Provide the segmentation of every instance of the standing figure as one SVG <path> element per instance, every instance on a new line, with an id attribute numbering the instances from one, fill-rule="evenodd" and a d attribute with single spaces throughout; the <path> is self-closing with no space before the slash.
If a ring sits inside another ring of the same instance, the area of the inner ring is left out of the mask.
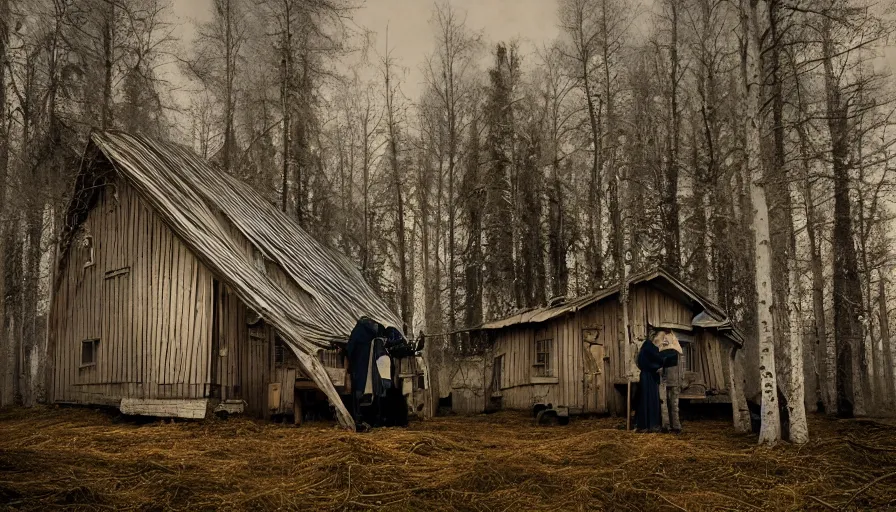
<path id="1" fill-rule="evenodd" d="M 681 433 L 681 424 L 679 414 L 679 399 L 682 383 L 682 373 L 681 366 L 675 365 L 662 368 L 660 390 L 662 421 L 662 430 L 671 431 L 676 434 Z M 670 350 L 682 354 L 680 345 L 674 333 L 670 333 L 666 335 L 664 343 L 659 347 L 661 355 Z"/>
<path id="2" fill-rule="evenodd" d="M 635 423 L 637 431 L 659 432 L 661 427 L 661 402 L 659 392 L 660 377 L 659 370 L 678 364 L 678 352 L 674 350 L 660 350 L 663 343 L 668 343 L 665 339 L 666 333 L 662 331 L 654 331 L 642 344 L 638 354 L 637 365 L 640 370 L 640 375 Z"/>

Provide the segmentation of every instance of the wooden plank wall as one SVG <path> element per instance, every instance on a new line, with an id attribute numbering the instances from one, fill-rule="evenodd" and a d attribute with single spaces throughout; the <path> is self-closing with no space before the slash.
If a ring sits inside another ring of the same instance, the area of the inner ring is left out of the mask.
<path id="1" fill-rule="evenodd" d="M 577 327 L 579 335 L 579 345 L 581 345 L 581 329 L 599 329 L 598 341 L 604 344 L 604 357 L 609 357 L 609 376 L 607 380 L 611 380 L 620 374 L 624 356 L 622 337 L 622 324 L 621 309 L 618 302 L 615 298 L 611 298 L 590 306 L 578 312 L 576 316 L 578 323 Z M 584 379 L 584 364 L 579 367 L 581 374 L 581 379 Z M 604 392 L 605 396 L 610 394 Z"/>
<path id="2" fill-rule="evenodd" d="M 219 349 L 217 357 L 217 375 L 222 400 L 243 399 L 247 404 L 245 410 L 247 414 L 264 418 L 269 412 L 267 408 L 267 388 L 273 377 L 273 329 L 261 322 L 250 328 L 247 324 L 247 309 L 244 304 L 228 286 L 220 284 L 217 300 L 218 316 Z"/>
<path id="3" fill-rule="evenodd" d="M 603 342 L 605 357 L 609 357 L 608 377 L 602 384 L 605 390 L 602 394 L 610 410 L 614 410 L 618 398 L 608 385 L 624 380 L 627 366 L 625 360 L 625 335 L 622 323 L 622 310 L 616 296 L 587 307 L 575 314 L 556 319 L 542 325 L 513 327 L 496 332 L 493 357 L 504 355 L 503 401 L 504 407 L 524 409 L 537 402 L 549 402 L 574 408 L 583 408 L 585 404 L 584 373 L 584 355 L 581 337 L 582 329 L 597 327 L 600 331 L 598 341 Z M 695 313 L 688 305 L 646 284 L 632 287 L 629 302 L 633 341 L 639 344 L 647 336 L 647 324 L 674 323 L 689 326 Z M 724 390 L 727 386 L 722 367 L 722 347 L 713 332 L 700 330 L 695 349 L 700 365 L 698 369 L 710 389 Z M 558 381 L 554 384 L 532 383 L 535 372 L 533 365 L 535 340 L 554 339 L 555 374 Z M 485 384 L 490 383 L 490 371 Z"/>
<path id="4" fill-rule="evenodd" d="M 52 336 L 56 344 L 54 354 L 53 396 L 55 401 L 116 405 L 121 398 L 202 398 L 209 381 L 209 356 L 210 340 L 212 274 L 128 185 L 118 181 L 105 186 L 83 225 L 86 234 L 92 235 L 94 264 L 84 268 L 91 257 L 90 250 L 78 245 L 72 247 L 54 296 Z M 81 341 L 99 338 L 97 365 L 81 368 Z"/>
<path id="5" fill-rule="evenodd" d="M 461 414 L 473 414 L 480 413 L 485 409 L 488 397 L 491 392 L 490 385 L 492 377 L 491 366 L 489 364 L 488 383 L 486 379 L 486 359 L 492 357 L 489 351 L 486 356 L 473 356 L 464 358 L 455 363 L 451 379 L 452 410 Z"/>
<path id="6" fill-rule="evenodd" d="M 534 341 L 534 331 L 526 327 L 513 327 L 497 332 L 495 341 L 493 357 L 504 355 L 504 364 L 501 387 L 508 388 L 528 384 L 530 379 Z"/>
<path id="7" fill-rule="evenodd" d="M 728 383 L 725 370 L 728 354 L 730 350 L 728 343 L 723 343 L 715 333 L 709 330 L 699 329 L 696 338 L 696 362 L 694 370 L 700 374 L 708 390 L 727 391 Z"/>
<path id="8" fill-rule="evenodd" d="M 577 408 L 583 407 L 584 390 L 583 385 L 581 335 L 574 316 L 566 316 L 535 327 L 529 326 L 515 327 L 498 332 L 492 357 L 504 356 L 502 400 L 506 408 L 528 408 L 537 403 L 547 402 Z M 536 377 L 536 370 L 533 366 L 535 359 L 535 340 L 553 339 L 552 353 L 555 382 L 548 382 L 549 379 Z M 492 381 L 489 373 L 486 384 Z"/>

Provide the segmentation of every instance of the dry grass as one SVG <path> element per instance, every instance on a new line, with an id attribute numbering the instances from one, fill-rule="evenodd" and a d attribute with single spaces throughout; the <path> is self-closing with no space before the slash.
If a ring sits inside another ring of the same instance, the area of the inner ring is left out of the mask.
<path id="1" fill-rule="evenodd" d="M 687 422 L 685 435 L 637 434 L 618 429 L 619 419 L 578 420 L 565 427 L 533 427 L 529 418 L 511 413 L 416 422 L 406 429 L 381 429 L 365 434 L 350 434 L 321 423 L 297 428 L 247 420 L 137 424 L 131 421 L 116 422 L 112 415 L 82 408 L 0 411 L 0 501 L 16 509 L 45 510 L 55 508 L 112 509 L 244 509 L 530 510 L 795 510 L 849 507 L 863 510 L 896 506 L 896 460 L 896 428 L 876 422 L 812 418 L 813 441 L 806 447 L 756 448 L 754 436 L 737 436 L 725 421 Z"/>

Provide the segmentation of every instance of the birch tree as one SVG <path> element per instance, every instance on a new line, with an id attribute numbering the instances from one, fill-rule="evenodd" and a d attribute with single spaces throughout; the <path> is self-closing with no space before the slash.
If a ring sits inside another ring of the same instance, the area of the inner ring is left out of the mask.
<path id="1" fill-rule="evenodd" d="M 762 31 L 758 10 L 758 0 L 740 0 L 742 48 L 741 72 L 744 95 L 744 154 L 746 178 L 750 183 L 750 195 L 753 207 L 753 227 L 755 238 L 756 264 L 756 284 L 758 307 L 758 324 L 760 360 L 761 412 L 761 429 L 759 435 L 759 444 L 774 445 L 781 440 L 780 418 L 778 405 L 772 313 L 774 305 L 772 283 L 768 212 L 760 162 L 761 139 L 760 90 L 762 83 L 760 60 L 760 35 Z"/>

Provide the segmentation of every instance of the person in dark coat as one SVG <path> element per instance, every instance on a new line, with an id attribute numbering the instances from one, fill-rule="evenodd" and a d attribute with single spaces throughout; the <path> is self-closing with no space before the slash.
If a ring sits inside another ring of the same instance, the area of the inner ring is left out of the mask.
<path id="1" fill-rule="evenodd" d="M 384 329 L 382 325 L 368 317 L 364 316 L 359 319 L 351 333 L 346 348 L 349 365 L 349 372 L 351 377 L 352 403 L 351 413 L 356 422 L 360 421 L 361 414 L 360 410 L 361 400 L 366 391 L 371 394 L 372 390 L 367 390 L 368 375 L 371 370 L 372 353 L 375 349 L 375 339 L 383 334 Z"/>
<path id="2" fill-rule="evenodd" d="M 659 390 L 660 378 L 659 371 L 664 368 L 678 365 L 678 353 L 673 350 L 660 350 L 659 344 L 664 340 L 665 332 L 658 331 L 644 341 L 638 354 L 637 365 L 640 370 L 640 375 L 635 423 L 637 431 L 659 432 L 662 425 Z"/>

